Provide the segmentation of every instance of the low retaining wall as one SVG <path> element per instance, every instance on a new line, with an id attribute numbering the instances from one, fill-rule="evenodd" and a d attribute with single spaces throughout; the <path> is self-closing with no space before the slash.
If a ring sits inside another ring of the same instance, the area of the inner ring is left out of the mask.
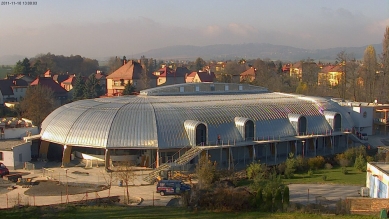
<path id="1" fill-rule="evenodd" d="M 389 210 L 389 199 L 381 198 L 376 198 L 356 197 L 350 197 L 346 199 L 346 200 L 350 208 L 350 213 L 355 214 L 360 214 L 379 215 L 380 211 L 383 209 Z"/>

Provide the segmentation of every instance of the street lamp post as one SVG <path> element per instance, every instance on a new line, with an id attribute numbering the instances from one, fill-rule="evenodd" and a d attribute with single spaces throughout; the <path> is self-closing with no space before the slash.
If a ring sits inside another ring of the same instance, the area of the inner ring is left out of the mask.
<path id="1" fill-rule="evenodd" d="M 302 147 L 303 145 L 302 150 L 302 158 L 304 158 L 305 142 L 305 140 L 300 141 L 302 142 Z"/>

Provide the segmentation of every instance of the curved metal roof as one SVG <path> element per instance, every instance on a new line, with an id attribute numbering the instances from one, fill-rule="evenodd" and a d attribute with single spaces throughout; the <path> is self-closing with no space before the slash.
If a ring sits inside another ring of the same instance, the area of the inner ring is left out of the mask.
<path id="1" fill-rule="evenodd" d="M 161 95 L 163 92 L 162 88 L 158 91 L 159 95 L 145 95 L 90 99 L 73 102 L 60 107 L 54 111 L 43 121 L 41 129 L 42 140 L 67 145 L 106 148 L 181 148 L 190 145 L 190 140 L 184 125 L 186 121 L 193 120 L 207 124 L 208 144 L 216 144 L 218 134 L 223 141 L 243 141 L 242 136 L 236 126 L 235 118 L 240 117 L 252 120 L 255 124 L 255 139 L 261 139 L 297 136 L 296 132 L 289 120 L 288 115 L 295 114 L 305 116 L 308 124 L 307 133 L 324 134 L 330 131 L 331 127 L 325 117 L 324 111 L 337 112 L 342 115 L 342 129 L 352 130 L 353 123 L 347 112 L 335 102 L 329 99 L 281 93 L 267 92 L 260 87 L 256 90 L 250 85 L 250 92 L 244 93 L 239 85 L 230 84 L 229 88 L 234 87 L 239 90 L 235 92 L 230 90 L 225 93 L 218 92 L 214 94 L 206 93 L 179 95 Z M 179 87 L 194 86 L 185 84 L 167 86 L 170 92 L 176 86 L 179 92 Z"/>

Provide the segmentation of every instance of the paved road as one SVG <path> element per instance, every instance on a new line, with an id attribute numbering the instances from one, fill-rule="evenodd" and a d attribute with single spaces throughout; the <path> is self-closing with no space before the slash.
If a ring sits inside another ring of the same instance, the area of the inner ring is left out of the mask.
<path id="1" fill-rule="evenodd" d="M 347 197 L 354 197 L 359 196 L 358 191 L 360 190 L 360 186 L 339 185 L 325 184 L 289 184 L 290 194 L 290 201 L 293 202 L 305 204 L 310 203 L 316 203 L 316 198 L 320 196 L 325 198 L 330 201 L 335 202 L 340 199 L 344 199 Z"/>

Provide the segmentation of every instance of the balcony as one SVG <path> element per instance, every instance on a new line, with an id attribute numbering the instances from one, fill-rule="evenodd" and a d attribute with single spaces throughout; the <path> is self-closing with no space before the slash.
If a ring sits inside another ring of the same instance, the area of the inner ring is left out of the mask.
<path id="1" fill-rule="evenodd" d="M 374 118 L 374 124 L 381 125 L 385 125 L 389 124 L 389 120 L 384 118 Z"/>

